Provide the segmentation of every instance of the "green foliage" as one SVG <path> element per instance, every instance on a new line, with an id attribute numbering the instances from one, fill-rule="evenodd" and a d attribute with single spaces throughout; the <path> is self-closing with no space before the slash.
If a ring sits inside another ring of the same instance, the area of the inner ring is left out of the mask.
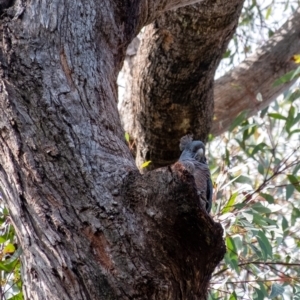
<path id="1" fill-rule="evenodd" d="M 282 76 L 274 82 L 274 86 L 278 86 L 278 85 L 292 81 L 294 79 L 299 77 L 300 73 L 300 67 L 299 67 L 295 70 L 293 70 L 289 72 Z"/>
<path id="2" fill-rule="evenodd" d="M 6 208 L 0 207 L 0 299 L 2 300 L 6 299 L 15 300 L 23 300 L 22 287 L 22 283 L 20 273 L 21 264 L 20 261 L 20 256 L 22 252 L 21 248 L 18 244 L 14 228 L 11 222 L 8 210 Z M 1 199 L 1 193 L 0 195 L 0 201 Z"/>
<path id="3" fill-rule="evenodd" d="M 276 283 L 274 283 L 273 285 L 272 283 L 271 292 L 269 298 L 271 299 L 275 298 L 275 297 L 283 294 L 284 290 L 284 288 L 280 285 Z"/>
<path id="4" fill-rule="evenodd" d="M 297 133 L 300 126 L 300 98 L 299 90 L 296 86 L 292 91 L 286 93 L 285 98 L 275 103 L 258 116 L 245 120 L 245 114 L 240 114 L 234 122 L 230 131 L 215 139 L 211 139 L 208 146 L 209 158 L 214 184 L 214 204 L 212 209 L 215 220 L 220 222 L 224 229 L 227 252 L 223 261 L 218 268 L 212 278 L 209 296 L 209 300 L 216 299 L 300 299 L 300 264 L 299 260 L 300 220 L 300 178 L 299 174 L 300 166 L 300 139 Z"/>
<path id="5" fill-rule="evenodd" d="M 130 137 L 129 133 L 125 132 L 125 135 L 124 136 L 127 143 L 131 142 L 130 141 Z"/>

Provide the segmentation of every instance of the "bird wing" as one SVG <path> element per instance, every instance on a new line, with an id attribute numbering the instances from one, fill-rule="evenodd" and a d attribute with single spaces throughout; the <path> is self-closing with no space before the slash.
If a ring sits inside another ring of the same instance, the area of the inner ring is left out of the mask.
<path id="1" fill-rule="evenodd" d="M 195 161 L 195 170 L 193 176 L 194 174 L 195 182 L 197 187 L 198 193 L 203 201 L 205 202 L 205 208 L 209 214 L 212 204 L 212 184 L 210 172 L 207 164 L 203 163 L 201 163 L 197 161 L 196 163 Z"/>
<path id="2" fill-rule="evenodd" d="M 210 172 L 207 164 L 206 163 L 202 163 L 196 160 L 192 159 L 186 159 L 180 161 L 185 167 L 194 177 L 194 178 L 201 204 L 203 203 L 203 205 L 208 213 L 210 212 L 212 204 L 212 184 Z"/>
<path id="3" fill-rule="evenodd" d="M 193 175 L 194 175 L 195 170 L 195 166 L 192 160 L 180 160 L 180 164 L 181 162 L 187 170 Z"/>

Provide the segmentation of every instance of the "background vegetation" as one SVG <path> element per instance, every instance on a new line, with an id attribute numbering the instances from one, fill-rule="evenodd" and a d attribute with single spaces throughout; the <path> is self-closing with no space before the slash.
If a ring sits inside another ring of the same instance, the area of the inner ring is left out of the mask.
<path id="1" fill-rule="evenodd" d="M 300 266 L 299 257 L 300 235 L 300 187 L 299 183 L 300 155 L 299 131 L 300 119 L 299 105 L 295 102 L 299 95 L 299 90 L 296 86 L 293 91 L 286 94 L 284 98 L 275 102 L 271 107 L 264 110 L 257 116 L 247 120 L 243 120 L 243 113 L 236 120 L 234 129 L 211 141 L 209 145 L 210 166 L 215 184 L 215 204 L 213 209 L 214 219 L 218 221 L 224 226 L 227 250 L 224 260 L 215 273 L 211 282 L 210 299 L 295 299 L 300 299 Z"/>
<path id="2" fill-rule="evenodd" d="M 294 86 L 271 105 L 252 118 L 246 120 L 244 111 L 236 119 L 228 132 L 216 138 L 211 137 L 209 145 L 209 161 L 215 186 L 215 204 L 213 209 L 214 219 L 220 221 L 224 228 L 227 248 L 227 253 L 224 260 L 214 274 L 211 283 L 209 299 L 295 299 L 300 299 L 300 263 L 299 258 L 300 236 L 300 173 L 300 140 L 299 136 L 300 128 L 299 80 Z M 217 75 L 223 74 L 234 65 L 241 61 L 269 38 L 275 31 L 299 5 L 299 1 L 246 1 L 240 20 L 240 25 L 225 54 Z M 274 86 L 299 75 L 299 68 L 276 81 Z"/>

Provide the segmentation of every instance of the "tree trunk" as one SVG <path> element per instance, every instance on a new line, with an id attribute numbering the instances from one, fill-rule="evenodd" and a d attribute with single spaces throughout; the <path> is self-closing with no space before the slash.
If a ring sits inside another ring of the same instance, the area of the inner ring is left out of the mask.
<path id="1" fill-rule="evenodd" d="M 119 1 L 103 0 L 85 2 L 77 1 L 17 1 L 3 12 L 0 26 L 3 38 L 1 46 L 0 119 L 0 184 L 6 204 L 9 208 L 22 248 L 24 294 L 27 299 L 205 299 L 211 273 L 223 256 L 225 251 L 221 226 L 215 223 L 200 207 L 193 177 L 179 164 L 155 171 L 143 176 L 137 173 L 134 161 L 125 142 L 117 110 L 116 78 L 125 55 L 126 47 L 143 25 L 156 18 L 161 11 L 181 5 L 186 1 L 137 1 L 120 6 Z"/>
<path id="2" fill-rule="evenodd" d="M 129 133 L 136 146 L 136 162 L 139 167 L 144 161 L 152 160 L 151 168 L 164 166 L 175 161 L 179 154 L 178 141 L 180 137 L 188 133 L 192 133 L 196 139 L 200 139 L 205 142 L 211 127 L 211 122 L 213 114 L 213 92 L 215 71 L 231 37 L 234 33 L 242 6 L 244 0 L 235 0 L 218 2 L 207 0 L 194 6 L 190 6 L 166 13 L 145 29 L 141 43 L 130 71 L 131 77 L 127 76 L 126 88 L 120 110 L 125 130 Z"/>

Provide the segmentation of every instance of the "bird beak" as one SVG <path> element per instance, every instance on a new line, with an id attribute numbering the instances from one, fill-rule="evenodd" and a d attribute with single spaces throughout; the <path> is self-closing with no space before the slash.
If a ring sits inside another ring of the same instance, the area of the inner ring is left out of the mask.
<path id="1" fill-rule="evenodd" d="M 197 151 L 196 156 L 203 157 L 204 153 L 203 149 L 201 148 Z"/>

